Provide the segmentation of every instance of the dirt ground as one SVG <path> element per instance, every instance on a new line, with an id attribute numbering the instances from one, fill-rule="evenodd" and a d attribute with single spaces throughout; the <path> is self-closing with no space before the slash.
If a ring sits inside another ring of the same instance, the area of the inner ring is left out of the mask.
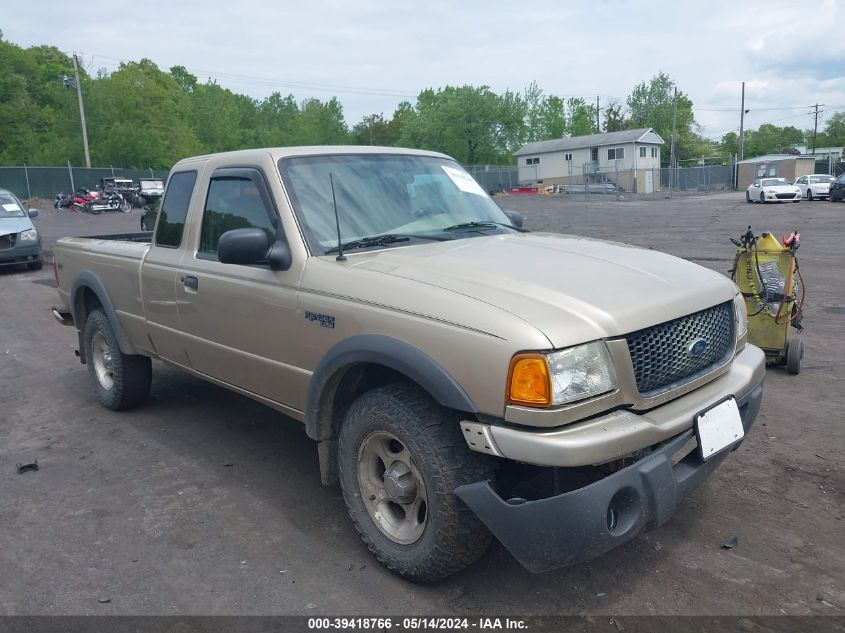
<path id="1" fill-rule="evenodd" d="M 592 562 L 540 575 L 529 574 L 497 543 L 474 567 L 435 586 L 416 586 L 391 575 L 371 557 L 348 521 L 339 489 L 320 486 L 315 447 L 297 423 L 245 398 L 155 363 L 152 396 L 147 406 L 120 414 L 99 407 L 85 369 L 74 356 L 75 332 L 54 322 L 48 310 L 56 301 L 52 270 L 0 272 L 0 614 L 515 614 L 772 614 L 845 614 L 845 482 L 843 478 L 845 354 L 845 204 L 821 202 L 764 206 L 745 204 L 742 192 L 671 200 L 573 202 L 554 197 L 501 198 L 501 206 L 524 213 L 528 228 L 612 239 L 666 251 L 724 273 L 731 266 L 733 247 L 728 240 L 748 225 L 781 234 L 796 226 L 802 231 L 801 267 L 807 286 L 804 369 L 798 377 L 770 368 L 761 412 L 747 440 L 681 507 L 669 523 Z M 140 212 L 93 216 L 52 212 L 46 202 L 36 223 L 49 251 L 57 237 L 137 230 Z M 36 460 L 41 470 L 19 475 L 14 465 Z M 733 550 L 721 546 L 736 536 Z"/>

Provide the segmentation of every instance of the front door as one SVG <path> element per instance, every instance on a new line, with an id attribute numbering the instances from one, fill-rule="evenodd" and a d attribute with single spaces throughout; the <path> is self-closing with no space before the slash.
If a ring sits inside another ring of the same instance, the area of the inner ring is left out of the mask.
<path id="1" fill-rule="evenodd" d="M 282 229 L 277 210 L 261 171 L 257 168 L 217 169 L 211 176 L 202 212 L 201 224 L 193 251 L 186 252 L 180 271 L 180 281 L 177 291 L 185 349 L 194 370 L 298 410 L 298 395 L 306 391 L 310 374 L 293 366 L 297 301 L 298 269 L 275 271 L 266 265 L 238 265 L 221 263 L 216 256 L 219 237 L 228 230 L 255 227 L 265 231 L 271 244 Z"/>

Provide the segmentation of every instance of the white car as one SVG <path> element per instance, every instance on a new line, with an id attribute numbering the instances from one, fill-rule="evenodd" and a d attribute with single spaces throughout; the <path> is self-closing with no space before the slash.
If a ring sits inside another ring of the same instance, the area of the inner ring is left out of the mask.
<path id="1" fill-rule="evenodd" d="M 800 188 L 784 178 L 773 178 L 764 178 L 755 180 L 746 190 L 746 201 L 750 203 L 757 201 L 762 203 L 771 202 L 781 202 L 786 201 L 799 202 L 802 197 L 802 192 Z"/>
<path id="2" fill-rule="evenodd" d="M 803 176 L 796 179 L 795 184 L 802 190 L 802 195 L 810 201 L 816 198 L 827 198 L 829 194 L 829 189 L 831 184 L 834 180 L 833 176 L 822 174 L 813 174 L 811 175 Z"/>

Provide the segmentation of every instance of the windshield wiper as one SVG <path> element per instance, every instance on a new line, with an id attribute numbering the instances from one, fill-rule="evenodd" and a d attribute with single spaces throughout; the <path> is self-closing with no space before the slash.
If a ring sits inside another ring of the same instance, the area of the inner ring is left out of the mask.
<path id="1" fill-rule="evenodd" d="M 503 223 L 490 220 L 474 220 L 472 221 L 457 224 L 446 227 L 440 230 L 445 232 L 449 231 L 472 230 L 476 230 L 491 229 L 500 226 L 505 227 L 520 232 L 528 232 L 530 230 L 510 224 Z"/>
<path id="2" fill-rule="evenodd" d="M 447 237 L 410 234 L 403 234 L 390 233 L 386 234 L 365 237 L 347 242 L 341 245 L 343 250 L 385 245 L 400 242 L 406 242 L 413 238 L 416 238 L 435 241 L 445 241 L 451 239 Z M 335 246 L 326 250 L 324 254 L 330 254 L 339 251 L 339 247 Z"/>

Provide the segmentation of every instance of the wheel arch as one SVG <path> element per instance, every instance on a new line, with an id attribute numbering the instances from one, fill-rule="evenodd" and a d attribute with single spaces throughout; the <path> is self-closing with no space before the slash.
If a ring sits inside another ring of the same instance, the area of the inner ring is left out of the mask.
<path id="1" fill-rule="evenodd" d="M 106 315 L 117 339 L 121 352 L 131 355 L 137 354 L 137 352 L 122 328 L 116 314 L 115 308 L 105 287 L 95 273 L 89 270 L 85 270 L 78 273 L 71 286 L 70 295 L 70 308 L 80 341 L 79 349 L 81 362 L 86 363 L 86 351 L 83 344 L 82 337 L 88 315 L 93 309 L 102 308 Z"/>
<path id="2" fill-rule="evenodd" d="M 321 476 L 324 484 L 332 484 L 337 480 L 335 450 L 337 426 L 346 407 L 360 394 L 378 386 L 401 380 L 413 382 L 444 407 L 473 414 L 478 412 L 477 406 L 453 377 L 434 360 L 422 351 L 408 343 L 385 335 L 369 334 L 354 336 L 339 343 L 329 350 L 317 365 L 310 382 L 306 401 L 305 424 L 307 435 L 318 442 Z"/>

